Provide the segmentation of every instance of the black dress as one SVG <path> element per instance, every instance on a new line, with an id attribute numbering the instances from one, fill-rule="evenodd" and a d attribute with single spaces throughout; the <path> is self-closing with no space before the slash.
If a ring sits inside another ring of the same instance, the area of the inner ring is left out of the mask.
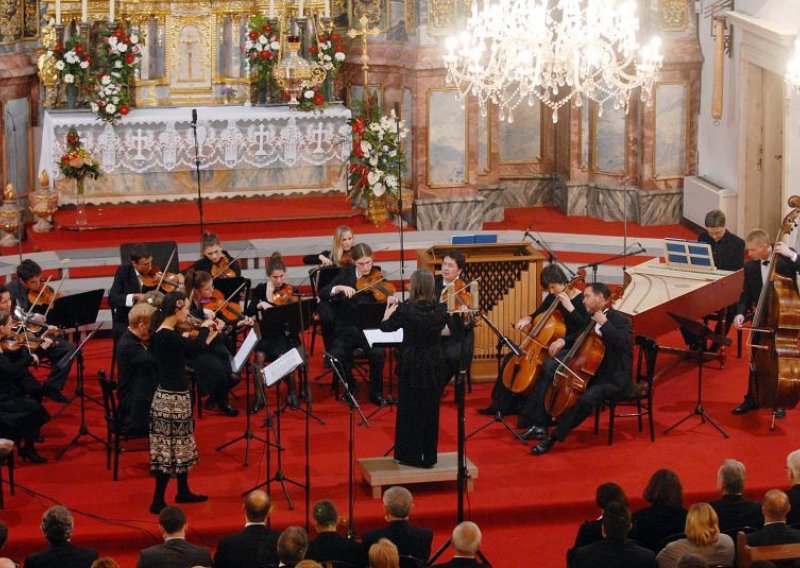
<path id="1" fill-rule="evenodd" d="M 384 331 L 404 330 L 403 342 L 399 349 L 399 398 L 396 424 L 395 459 L 407 465 L 422 467 L 432 467 L 437 461 L 439 410 L 441 386 L 446 370 L 441 344 L 441 332 L 448 320 L 446 305 L 431 301 L 425 302 L 401 304 L 390 319 L 381 323 L 380 328 Z"/>
<path id="2" fill-rule="evenodd" d="M 0 352 L 0 436 L 9 438 L 17 442 L 21 440 L 34 441 L 38 436 L 41 426 L 50 420 L 49 414 L 40 401 L 29 397 L 22 385 L 29 376 L 28 366 L 33 359 L 26 353 L 12 362 L 5 353 Z"/>
<path id="3" fill-rule="evenodd" d="M 197 260 L 192 266 L 195 271 L 202 271 L 210 273 L 211 275 L 214 265 L 208 258 L 204 257 Z M 235 272 L 236 277 L 241 277 L 241 267 L 238 261 L 234 261 L 233 257 L 228 252 L 224 250 L 222 252 L 225 258 L 227 259 L 229 268 Z"/>

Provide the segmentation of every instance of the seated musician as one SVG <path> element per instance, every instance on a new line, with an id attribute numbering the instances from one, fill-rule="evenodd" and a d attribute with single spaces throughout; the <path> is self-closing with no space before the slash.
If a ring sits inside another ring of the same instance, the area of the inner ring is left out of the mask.
<path id="1" fill-rule="evenodd" d="M 17 381 L 17 386 L 28 396 L 41 403 L 43 396 L 43 387 L 29 371 L 25 373 L 21 373 Z M 20 329 L 21 325 L 14 316 L 14 304 L 9 291 L 6 285 L 0 283 L 0 310 L 11 312 L 12 325 L 15 325 L 15 329 Z M 38 362 L 37 349 L 30 350 L 26 348 L 13 350 L 6 349 L 6 357 L 13 363 L 25 358 L 34 364 Z M 45 335 L 38 347 L 43 350 L 49 349 L 52 346 L 53 340 Z M 32 355 L 29 359 L 28 355 Z"/>
<path id="2" fill-rule="evenodd" d="M 21 385 L 31 378 L 27 366 L 38 362 L 37 355 L 25 349 L 24 345 L 20 345 L 14 340 L 8 342 L 4 339 L 12 335 L 13 322 L 10 313 L 3 309 L 0 313 L 0 346 L 0 436 L 14 440 L 19 445 L 18 454 L 25 462 L 42 463 L 48 461 L 36 451 L 35 443 L 40 434 L 41 426 L 50 421 L 50 416 L 39 400 L 29 396 Z M 21 355 L 13 360 L 9 355 L 10 349 L 17 349 Z"/>
<path id="3" fill-rule="evenodd" d="M 383 394 L 383 372 L 385 360 L 384 348 L 376 345 L 370 348 L 359 322 L 358 307 L 359 303 L 376 302 L 374 295 L 368 293 L 373 287 L 362 293 L 357 292 L 360 280 L 363 288 L 367 278 L 374 278 L 379 270 L 373 267 L 372 250 L 367 244 L 359 243 L 352 248 L 352 257 L 355 263 L 354 267 L 343 267 L 337 277 L 320 291 L 320 298 L 332 301 L 336 320 L 335 329 L 335 338 L 328 352 L 342 364 L 342 372 L 352 393 L 356 394 L 359 388 L 352 375 L 353 353 L 356 348 L 360 348 L 366 353 L 369 360 L 370 376 L 370 401 L 381 406 L 385 401 Z M 388 295 L 386 302 L 395 304 L 398 299 Z"/>
<path id="4" fill-rule="evenodd" d="M 632 330 L 630 320 L 607 305 L 611 295 L 609 288 L 604 284 L 597 282 L 587 285 L 584 294 L 584 304 L 591 318 L 589 325 L 594 325 L 593 331 L 598 334 L 605 347 L 605 351 L 602 362 L 593 377 L 589 380 L 588 387 L 575 404 L 566 410 L 558 419 L 553 433 L 547 434 L 546 400 L 542 399 L 534 416 L 534 427 L 538 429 L 532 437 L 542 438 L 541 442 L 531 450 L 533 455 L 540 455 L 549 452 L 558 441 L 564 441 L 567 435 L 593 413 L 595 407 L 601 404 L 603 399 L 628 394 L 632 388 Z M 569 352 L 578 337 L 575 336 L 553 342 L 550 350 L 554 357 L 562 357 Z M 549 365 L 541 378 L 551 385 L 559 365 Z"/>
<path id="5" fill-rule="evenodd" d="M 251 301 L 246 312 L 260 320 L 261 313 L 274 307 L 296 303 L 299 299 L 293 287 L 285 281 L 286 267 L 280 254 L 276 252 L 271 255 L 266 267 L 267 281 L 255 287 L 251 293 Z M 274 361 L 293 348 L 301 345 L 299 335 L 287 329 L 274 328 L 261 325 L 262 336 L 255 348 L 257 366 L 261 368 L 265 363 Z M 288 404 L 295 410 L 299 405 L 296 382 L 293 373 L 285 378 L 288 391 Z M 257 385 L 255 390 L 256 394 L 256 402 L 251 412 L 256 412 L 265 406 L 262 386 Z"/>
<path id="6" fill-rule="evenodd" d="M 445 334 L 442 339 L 442 347 L 446 370 L 443 387 L 461 370 L 468 369 L 472 361 L 474 349 L 474 336 L 473 321 L 471 317 L 460 314 L 452 314 L 448 321 L 449 335 Z M 467 283 L 462 277 L 466 266 L 466 260 L 462 252 L 456 249 L 452 249 L 443 253 L 441 265 L 441 274 L 435 277 L 436 294 L 442 300 L 448 285 L 453 284 L 458 280 L 462 289 Z M 457 309 L 466 311 L 468 307 L 461 305 L 456 301 Z"/>
<path id="7" fill-rule="evenodd" d="M 112 285 L 108 293 L 108 301 L 113 311 L 113 333 L 115 338 L 119 338 L 129 327 L 128 313 L 135 303 L 144 300 L 145 296 L 142 276 L 151 274 L 153 267 L 153 258 L 148 246 L 141 244 L 137 244 L 130 248 L 130 257 L 129 262 L 123 264 L 117 268 Z"/>
<path id="8" fill-rule="evenodd" d="M 580 290 L 573 288 L 567 291 L 569 279 L 558 265 L 552 264 L 543 268 L 540 274 L 540 285 L 549 292 L 539 306 L 530 316 L 521 318 L 515 325 L 515 329 L 522 330 L 532 323 L 539 314 L 544 314 L 554 302 L 558 302 L 557 310 L 565 323 L 567 338 L 576 335 L 588 322 L 588 315 L 583 302 L 584 296 Z M 549 383 L 540 379 L 535 382 L 529 397 L 513 395 L 509 389 L 505 386 L 501 376 L 496 383 L 492 393 L 492 403 L 488 409 L 478 411 L 483 414 L 494 414 L 499 411 L 504 415 L 519 411 L 518 428 L 530 428 L 533 424 L 536 401 L 543 399 Z M 539 369 L 538 377 L 542 377 L 543 369 Z M 531 405 L 526 404 L 526 399 L 531 401 Z M 562 338 L 554 337 L 553 342 Z M 549 365 L 556 364 L 552 360 Z"/>
<path id="9" fill-rule="evenodd" d="M 146 347 L 149 340 L 149 332 L 150 320 L 158 308 L 143 302 L 135 304 L 128 313 L 129 325 L 127 329 L 117 341 L 116 350 L 116 358 L 118 366 L 118 384 L 117 391 L 119 419 L 123 431 L 129 434 L 147 434 L 149 425 L 150 409 L 154 394 L 159 383 L 158 367 L 156 360 Z"/>
<path id="10" fill-rule="evenodd" d="M 704 223 L 705 231 L 698 236 L 698 241 L 710 244 L 715 266 L 719 270 L 735 271 L 743 268 L 745 244 L 744 240 L 726 229 L 726 216 L 721 210 L 712 210 L 706 214 Z M 719 318 L 715 327 L 715 333 L 726 335 L 733 323 L 733 319 L 736 314 L 736 303 L 725 309 L 725 326 L 723 330 L 721 317 Z"/>
<path id="11" fill-rule="evenodd" d="M 744 263 L 744 284 L 733 322 L 737 329 L 741 329 L 746 319 L 751 318 L 759 300 L 763 285 L 770 273 L 770 261 L 773 251 L 770 237 L 767 232 L 762 229 L 754 229 L 747 234 L 745 241 L 747 253 L 750 259 Z M 796 252 L 791 249 L 784 242 L 778 242 L 774 248 L 777 261 L 776 272 L 780 275 L 793 278 L 800 269 L 800 261 Z M 748 380 L 748 389 L 742 403 L 732 410 L 733 414 L 739 415 L 758 408 L 756 386 Z M 785 412 L 781 409 L 777 409 L 777 416 L 781 417 Z"/>
<path id="12" fill-rule="evenodd" d="M 210 273 L 213 278 L 238 277 L 241 276 L 241 265 L 225 250 L 223 250 L 221 242 L 216 234 L 209 232 L 204 232 L 201 241 L 201 246 L 202 258 L 196 261 L 192 267 L 196 272 L 201 271 Z"/>
<path id="13" fill-rule="evenodd" d="M 202 395 L 210 395 L 205 408 L 212 409 L 216 404 L 224 414 L 233 417 L 238 415 L 238 411 L 229 404 L 229 392 L 238 382 L 238 378 L 233 377 L 230 363 L 231 353 L 225 338 L 220 334 L 204 347 L 198 356 L 189 361 L 198 383 L 198 387 Z M 207 319 L 218 319 L 220 330 L 229 322 L 224 322 L 208 307 L 217 299 L 214 294 L 213 279 L 209 273 L 203 271 L 195 272 L 190 269 L 186 274 L 187 295 L 192 299 L 190 306 L 190 315 L 201 322 Z M 235 325 L 251 323 L 244 319 Z"/>
<path id="14" fill-rule="evenodd" d="M 57 402 L 68 402 L 67 397 L 61 394 L 72 367 L 72 360 L 62 366 L 58 362 L 66 358 L 75 350 L 75 345 L 62 338 L 58 338 L 45 350 L 42 345 L 37 352 L 38 358 L 47 358 L 51 364 L 51 369 L 43 388 L 44 395 Z M 27 313 L 31 310 L 32 300 L 39 296 L 44 285 L 41 279 L 42 268 L 35 262 L 26 258 L 16 269 L 17 278 L 6 285 L 13 303 Z M 47 305 L 41 305 L 37 303 L 32 312 L 45 313 Z M 57 328 L 53 326 L 48 326 L 50 333 L 58 332 Z M 46 324 L 43 319 L 35 323 Z"/>

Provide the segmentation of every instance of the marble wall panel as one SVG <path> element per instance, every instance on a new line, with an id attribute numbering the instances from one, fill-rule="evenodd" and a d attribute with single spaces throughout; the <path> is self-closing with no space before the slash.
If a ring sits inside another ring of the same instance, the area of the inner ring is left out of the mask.
<path id="1" fill-rule="evenodd" d="M 416 212 L 417 230 L 457 230 L 476 231 L 481 230 L 485 207 L 485 200 L 481 195 L 472 197 L 458 197 L 450 199 L 428 198 L 415 200 L 414 205 Z"/>
<path id="2" fill-rule="evenodd" d="M 680 223 L 682 216 L 682 211 L 683 193 L 682 189 L 673 189 L 669 190 L 654 190 L 650 191 L 642 190 L 638 191 L 639 205 L 639 217 L 638 222 L 642 225 L 652 225 L 675 224 Z"/>
<path id="3" fill-rule="evenodd" d="M 610 221 L 621 221 L 627 212 L 628 220 L 644 225 L 678 224 L 681 220 L 682 202 L 682 190 L 644 190 L 636 188 L 625 190 L 591 184 L 569 183 L 555 189 L 554 204 L 568 216 L 587 216 Z M 622 201 L 627 194 L 627 207 Z"/>
<path id="4" fill-rule="evenodd" d="M 483 218 L 483 222 L 502 222 L 505 218 L 505 206 L 503 203 L 504 188 L 497 186 L 487 186 L 483 187 L 479 187 L 478 191 L 479 195 L 485 199 L 485 208 Z"/>

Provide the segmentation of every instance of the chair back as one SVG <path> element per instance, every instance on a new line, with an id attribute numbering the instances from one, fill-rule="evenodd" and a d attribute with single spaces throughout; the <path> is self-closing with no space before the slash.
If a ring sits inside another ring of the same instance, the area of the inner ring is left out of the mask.
<path id="1" fill-rule="evenodd" d="M 686 538 L 686 534 L 683 532 L 675 533 L 667 536 L 661 539 L 657 544 L 654 549 L 660 551 L 670 543 L 681 539 Z"/>
<path id="2" fill-rule="evenodd" d="M 130 251 L 133 246 L 137 244 L 145 245 L 149 250 L 152 255 L 154 264 L 158 265 L 161 269 L 170 272 L 175 273 L 179 272 L 179 261 L 177 249 L 177 243 L 174 241 L 159 241 L 155 242 L 131 243 L 124 243 L 120 245 L 120 256 L 121 264 L 125 265 L 130 262 Z"/>
<path id="3" fill-rule="evenodd" d="M 102 393 L 105 418 L 108 425 L 112 428 L 116 427 L 117 423 L 118 415 L 116 396 L 116 383 L 108 378 L 104 369 L 100 369 L 97 374 Z"/>
<path id="4" fill-rule="evenodd" d="M 638 335 L 635 340 L 636 345 L 639 347 L 637 363 L 636 378 L 636 383 L 643 383 L 647 384 L 648 388 L 652 388 L 655 373 L 656 363 L 659 347 L 655 340 L 646 336 Z"/>
<path id="5" fill-rule="evenodd" d="M 747 535 L 743 532 L 738 532 L 736 538 L 736 568 L 748 568 L 754 561 L 763 560 L 775 562 L 797 559 L 800 559 L 800 543 L 790 544 L 760 546 L 752 547 L 747 544 Z"/>

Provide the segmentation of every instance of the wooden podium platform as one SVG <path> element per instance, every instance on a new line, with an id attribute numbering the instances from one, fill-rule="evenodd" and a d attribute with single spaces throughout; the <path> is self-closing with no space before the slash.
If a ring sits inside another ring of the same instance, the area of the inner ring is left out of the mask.
<path id="1" fill-rule="evenodd" d="M 416 468 L 396 463 L 391 457 L 364 458 L 357 460 L 363 479 L 371 486 L 373 498 L 378 499 L 382 497 L 382 488 L 386 486 L 436 482 L 457 480 L 457 452 L 452 452 L 438 453 L 438 462 L 432 469 Z M 474 488 L 474 481 L 478 476 L 478 467 L 467 458 L 467 468 L 468 474 L 467 491 L 471 492 Z"/>

